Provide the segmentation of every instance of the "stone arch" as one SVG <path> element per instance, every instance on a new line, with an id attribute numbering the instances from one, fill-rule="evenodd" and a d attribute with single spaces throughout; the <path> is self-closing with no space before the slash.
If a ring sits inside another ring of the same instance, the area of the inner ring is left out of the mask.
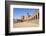
<path id="1" fill-rule="evenodd" d="M 39 18 L 39 12 L 38 14 L 38 20 Z"/>
<path id="2" fill-rule="evenodd" d="M 36 14 L 36 18 L 37 20 L 37 16 Z"/>
<path id="3" fill-rule="evenodd" d="M 34 18 L 35 20 L 35 15 Z"/>

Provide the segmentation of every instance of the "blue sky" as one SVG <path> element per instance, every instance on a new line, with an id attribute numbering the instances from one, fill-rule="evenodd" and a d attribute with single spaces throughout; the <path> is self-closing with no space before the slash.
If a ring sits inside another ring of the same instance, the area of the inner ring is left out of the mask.
<path id="1" fill-rule="evenodd" d="M 27 12 L 28 13 L 32 16 L 34 14 L 38 11 L 40 11 L 38 9 L 28 8 L 13 8 L 13 18 L 16 19 L 20 18 L 20 16 L 24 16 L 22 15 L 27 16 Z"/>

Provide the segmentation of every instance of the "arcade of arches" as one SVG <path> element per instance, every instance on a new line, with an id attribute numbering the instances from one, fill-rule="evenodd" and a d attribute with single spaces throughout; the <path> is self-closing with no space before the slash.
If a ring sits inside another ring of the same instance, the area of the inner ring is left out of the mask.
<path id="1" fill-rule="evenodd" d="M 27 16 L 22 16 L 22 19 L 25 20 L 35 20 L 39 19 L 39 13 L 38 13 L 34 15 L 29 17 Z M 31 17 L 31 18 L 30 19 L 30 17 Z"/>

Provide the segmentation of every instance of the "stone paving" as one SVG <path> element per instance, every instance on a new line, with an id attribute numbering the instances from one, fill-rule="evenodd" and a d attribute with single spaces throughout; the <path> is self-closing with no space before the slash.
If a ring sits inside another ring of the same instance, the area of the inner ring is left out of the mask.
<path id="1" fill-rule="evenodd" d="M 18 23 L 14 23 L 13 26 L 15 28 L 27 27 L 38 27 L 39 25 L 39 21 L 37 20 L 33 20 L 31 21 L 22 22 Z"/>

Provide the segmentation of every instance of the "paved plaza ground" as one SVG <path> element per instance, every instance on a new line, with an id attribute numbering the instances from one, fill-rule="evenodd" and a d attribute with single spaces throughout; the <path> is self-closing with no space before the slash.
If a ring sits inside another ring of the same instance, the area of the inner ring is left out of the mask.
<path id="1" fill-rule="evenodd" d="M 33 20 L 31 21 L 32 20 L 24 22 L 14 23 L 13 26 L 14 28 L 18 28 L 27 27 L 38 27 L 39 25 L 39 20 Z"/>

